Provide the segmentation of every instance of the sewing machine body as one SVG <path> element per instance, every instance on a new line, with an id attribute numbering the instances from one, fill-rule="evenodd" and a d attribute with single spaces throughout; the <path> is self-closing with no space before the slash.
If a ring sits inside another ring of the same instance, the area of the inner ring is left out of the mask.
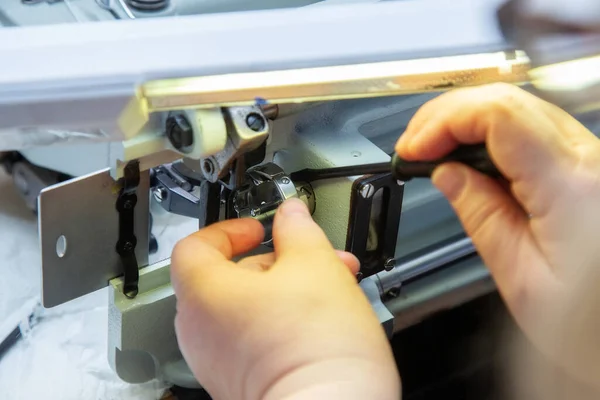
<path id="1" fill-rule="evenodd" d="M 290 173 L 306 168 L 321 168 L 388 161 L 396 141 L 419 106 L 448 88 L 472 83 L 472 73 L 461 80 L 439 79 L 439 85 L 410 88 L 396 96 L 375 96 L 376 92 L 344 99 L 317 99 L 300 104 L 290 101 L 279 103 L 258 96 L 254 101 L 178 108 L 166 106 L 137 120 L 123 110 L 140 110 L 140 93 L 149 96 L 143 82 L 195 76 L 256 73 L 402 60 L 440 58 L 485 54 L 510 60 L 517 54 L 504 39 L 495 22 L 498 1 L 422 2 L 387 2 L 380 4 L 326 5 L 344 2 L 301 0 L 286 3 L 287 11 L 276 1 L 180 1 L 155 12 L 103 8 L 91 1 L 2 5 L 0 24 L 20 26 L 19 49 L 11 44 L 11 32 L 0 30 L 0 51 L 11 59 L 7 72 L 0 77 L 0 138 L 11 137 L 18 152 L 9 165 L 27 203 L 39 213 L 43 276 L 43 303 L 50 308 L 109 285 L 109 359 L 113 368 L 124 381 L 136 383 L 158 378 L 186 388 L 199 386 L 181 358 L 174 331 L 175 298 L 169 280 L 169 259 L 152 262 L 150 209 L 158 208 L 199 220 L 200 227 L 218 219 L 248 216 L 266 219 L 284 198 L 301 197 L 314 208 L 313 216 L 336 248 L 359 251 L 371 265 L 361 270 L 360 283 L 390 336 L 441 310 L 452 308 L 495 290 L 492 281 L 446 200 L 426 179 L 398 184 L 385 177 L 352 177 L 310 182 L 290 182 Z M 269 185 L 276 195 L 269 210 L 260 208 L 270 201 L 241 205 L 241 198 L 223 198 L 223 191 L 257 190 L 258 185 Z M 135 234 L 134 256 L 137 272 L 135 294 L 126 288 L 132 284 L 122 252 L 114 250 L 119 238 Z M 379 186 L 401 199 L 401 213 L 394 219 L 385 213 Z M 136 198 L 128 227 L 124 227 L 125 212 L 117 205 L 133 194 Z M 357 204 L 369 204 L 365 210 L 358 210 Z"/>

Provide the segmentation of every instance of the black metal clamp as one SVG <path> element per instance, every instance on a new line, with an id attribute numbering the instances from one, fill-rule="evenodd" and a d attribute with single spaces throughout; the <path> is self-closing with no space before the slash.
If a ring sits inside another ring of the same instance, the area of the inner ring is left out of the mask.
<path id="1" fill-rule="evenodd" d="M 124 168 L 124 175 L 121 181 L 122 183 L 116 204 L 116 208 L 119 214 L 119 236 L 116 246 L 116 250 L 120 257 L 124 273 L 124 284 L 123 293 L 129 298 L 134 298 L 138 295 L 139 268 L 135 253 L 137 242 L 134 225 L 134 213 L 137 202 L 137 196 L 136 191 L 140 181 L 139 161 L 131 161 Z"/>
<path id="2" fill-rule="evenodd" d="M 399 182 L 389 173 L 381 175 L 367 176 L 357 179 L 353 185 L 350 202 L 350 211 L 346 249 L 357 257 L 361 263 L 361 269 L 357 277 L 359 281 L 369 276 L 394 267 L 394 260 L 401 215 L 404 190 L 403 182 Z"/>

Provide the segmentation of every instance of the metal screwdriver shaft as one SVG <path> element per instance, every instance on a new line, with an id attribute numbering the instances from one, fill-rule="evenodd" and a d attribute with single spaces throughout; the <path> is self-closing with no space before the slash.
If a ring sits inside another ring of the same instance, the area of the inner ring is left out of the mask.
<path id="1" fill-rule="evenodd" d="M 502 176 L 491 160 L 484 144 L 477 145 L 463 145 L 446 156 L 433 161 L 408 161 L 401 158 L 395 154 L 390 162 L 321 169 L 305 169 L 292 173 L 290 177 L 293 181 L 300 182 L 300 181 L 309 182 L 319 180 L 353 176 L 371 175 L 382 174 L 391 172 L 395 179 L 406 182 L 414 178 L 426 178 L 430 177 L 436 167 L 442 164 L 450 162 L 459 162 L 496 179 Z"/>

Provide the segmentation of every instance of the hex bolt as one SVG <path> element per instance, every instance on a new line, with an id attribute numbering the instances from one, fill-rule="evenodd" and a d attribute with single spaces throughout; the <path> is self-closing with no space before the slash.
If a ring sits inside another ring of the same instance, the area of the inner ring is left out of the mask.
<path id="1" fill-rule="evenodd" d="M 168 117 L 166 123 L 166 134 L 170 142 L 175 149 L 180 150 L 186 147 L 193 145 L 194 140 L 193 129 L 184 114 L 175 114 Z"/>
<path id="2" fill-rule="evenodd" d="M 384 269 L 389 272 L 395 268 L 395 260 L 391 258 L 387 260 L 386 260 L 384 264 Z"/>
<path id="3" fill-rule="evenodd" d="M 370 184 L 366 184 L 360 189 L 360 193 L 362 197 L 366 199 L 372 197 L 375 191 L 373 186 Z"/>
<path id="4" fill-rule="evenodd" d="M 246 119 L 246 123 L 247 125 L 252 131 L 257 132 L 264 130 L 266 126 L 266 122 L 265 120 L 260 114 L 256 113 L 251 113 L 247 115 Z"/>
<path id="5" fill-rule="evenodd" d="M 161 187 L 157 187 L 153 192 L 153 195 L 156 201 L 159 203 L 163 202 L 166 198 L 168 194 L 167 190 L 165 188 Z"/>

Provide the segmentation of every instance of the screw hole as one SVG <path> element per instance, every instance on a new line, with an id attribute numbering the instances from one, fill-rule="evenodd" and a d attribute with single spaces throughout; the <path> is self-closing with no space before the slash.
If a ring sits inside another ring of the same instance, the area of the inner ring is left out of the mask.
<path id="1" fill-rule="evenodd" d="M 56 246 L 56 253 L 59 258 L 63 258 L 65 256 L 67 249 L 67 241 L 66 236 L 62 235 L 57 239 Z"/>
<path id="2" fill-rule="evenodd" d="M 362 153 L 358 151 L 355 151 L 351 152 L 351 155 L 355 158 L 359 157 L 363 154 Z"/>
<path id="3" fill-rule="evenodd" d="M 214 171 L 214 167 L 212 162 L 209 160 L 204 160 L 203 165 L 204 172 L 208 175 L 212 175 Z"/>

